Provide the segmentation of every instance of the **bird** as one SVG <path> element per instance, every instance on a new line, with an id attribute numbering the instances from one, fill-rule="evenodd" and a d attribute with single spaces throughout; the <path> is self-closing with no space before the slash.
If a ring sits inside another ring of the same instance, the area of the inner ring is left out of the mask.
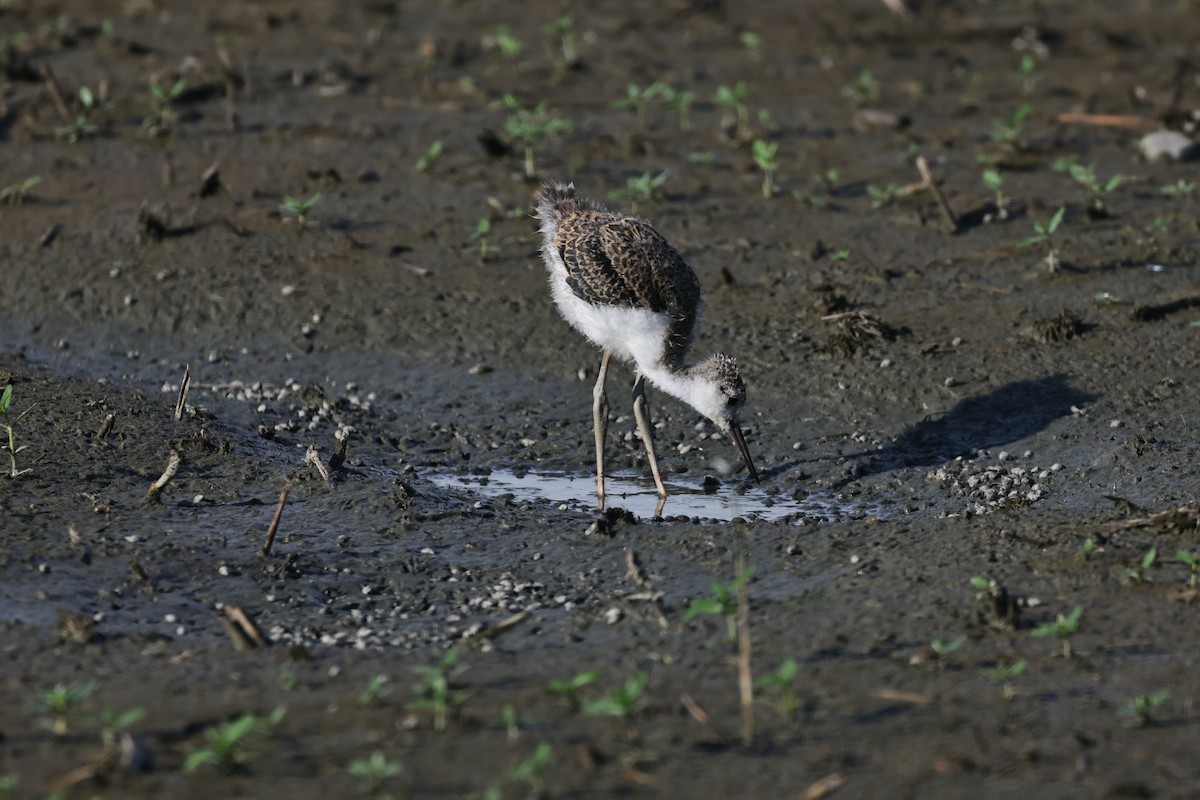
<path id="1" fill-rule="evenodd" d="M 536 197 L 535 216 L 540 223 L 542 257 L 548 272 L 552 298 L 563 319 L 603 351 L 593 394 L 593 424 L 595 439 L 598 506 L 603 511 L 605 502 L 604 452 L 609 408 L 605 386 L 611 356 L 633 364 L 637 372 L 632 392 L 634 415 L 662 508 L 666 495 L 653 446 L 645 386 L 647 379 L 659 389 L 691 406 L 733 439 L 753 481 L 760 481 L 738 419 L 748 394 L 734 358 L 718 353 L 692 364 L 685 361 L 697 337 L 704 298 L 697 274 L 676 249 L 647 220 L 610 210 L 577 192 L 573 184 L 550 181 L 542 186 Z"/>

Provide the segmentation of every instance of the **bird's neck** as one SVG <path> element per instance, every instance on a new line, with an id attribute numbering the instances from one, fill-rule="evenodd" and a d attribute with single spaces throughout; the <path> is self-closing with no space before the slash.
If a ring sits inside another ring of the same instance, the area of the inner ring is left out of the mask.
<path id="1" fill-rule="evenodd" d="M 650 365 L 638 365 L 639 371 L 647 377 L 655 387 L 692 407 L 703 415 L 708 416 L 701 409 L 703 405 L 700 398 L 703 390 L 707 387 L 707 383 L 697 372 L 698 365 L 685 365 L 677 369 L 673 369 L 661 363 Z"/>

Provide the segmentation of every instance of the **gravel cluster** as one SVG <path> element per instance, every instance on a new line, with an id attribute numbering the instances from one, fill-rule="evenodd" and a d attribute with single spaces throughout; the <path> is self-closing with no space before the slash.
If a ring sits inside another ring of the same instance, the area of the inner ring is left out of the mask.
<path id="1" fill-rule="evenodd" d="M 363 418 L 374 414 L 375 392 L 362 394 L 356 384 L 346 384 L 344 393 L 332 398 L 327 396 L 324 388 L 316 384 L 302 384 L 292 378 L 280 385 L 258 382 L 237 381 L 205 387 L 216 396 L 251 405 L 264 422 L 260 427 L 260 434 L 271 437 L 277 432 L 295 433 L 324 431 L 332 428 L 340 438 L 356 429 L 356 421 L 360 424 Z M 167 384 L 163 386 L 163 392 L 178 392 L 178 385 Z"/>
<path id="2" fill-rule="evenodd" d="M 1032 452 L 1026 451 L 1019 459 L 1004 451 L 999 452 L 994 459 L 988 450 L 979 450 L 974 458 L 965 459 L 961 456 L 927 474 L 927 479 L 938 483 L 953 496 L 967 500 L 962 513 L 968 515 L 988 513 L 999 508 L 1029 505 L 1041 499 L 1046 494 L 1051 476 L 1063 468 L 1057 462 L 1047 469 L 1031 464 Z"/>

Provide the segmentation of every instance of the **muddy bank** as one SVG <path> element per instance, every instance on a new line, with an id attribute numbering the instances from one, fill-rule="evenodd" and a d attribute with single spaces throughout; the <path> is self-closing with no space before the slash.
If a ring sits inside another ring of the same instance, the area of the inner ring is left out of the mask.
<path id="1" fill-rule="evenodd" d="M 1195 599 L 1188 557 L 1197 551 L 1197 285 L 1194 165 L 1138 159 L 1139 128 L 1057 122 L 1060 112 L 1117 115 L 1185 129 L 1200 100 L 1192 63 L 1200 16 L 1182 4 L 915 4 L 908 20 L 866 1 L 846 4 L 668 4 L 647 14 L 620 2 L 558 18 L 497 5 L 228 6 L 200 11 L 158 5 L 13 3 L 1 9 L 3 205 L 0 216 L 0 385 L 11 385 L 17 477 L 0 479 L 1 795 L 78 797 L 623 795 L 1188 797 L 1195 793 Z M 521 133 L 540 105 L 571 129 L 533 138 L 535 171 L 650 219 L 693 263 L 709 296 L 700 351 L 735 354 L 749 387 L 748 440 L 765 479 L 756 487 L 728 471 L 737 453 L 690 410 L 651 392 L 659 454 L 674 493 L 658 520 L 645 508 L 652 490 L 618 368 L 611 380 L 610 462 L 625 494 L 605 516 L 595 513 L 590 401 L 598 354 L 555 315 L 539 263 Z M 745 568 L 749 647 L 729 641 L 740 559 Z M 207 763 L 215 730 L 250 713 L 256 730 Z M 939 178 L 957 234 L 919 181 L 918 154 Z M 640 115 L 621 103 L 657 80 L 665 85 Z M 747 654 L 753 680 L 752 730 L 738 689 Z M 262 545 L 284 486 L 289 492 L 269 554 Z M 326 480 L 307 453 L 329 466 L 340 438 L 348 449 Z M 185 365 L 192 383 L 178 420 L 173 412 Z"/>

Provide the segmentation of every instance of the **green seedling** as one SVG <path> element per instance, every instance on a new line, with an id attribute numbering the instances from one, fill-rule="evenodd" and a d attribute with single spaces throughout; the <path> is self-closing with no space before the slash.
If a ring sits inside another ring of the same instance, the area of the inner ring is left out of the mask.
<path id="1" fill-rule="evenodd" d="M 19 785 L 19 775 L 15 773 L 8 773 L 10 774 L 0 775 L 0 799 L 5 800 L 15 796 L 16 789 Z"/>
<path id="2" fill-rule="evenodd" d="M 744 31 L 739 38 L 741 42 L 747 49 L 754 58 L 760 57 L 763 45 L 762 37 L 758 33 L 751 31 Z"/>
<path id="3" fill-rule="evenodd" d="M 830 260 L 836 262 L 841 262 L 848 261 L 851 255 L 851 251 L 848 247 L 847 249 L 840 249 L 830 253 Z"/>
<path id="4" fill-rule="evenodd" d="M 510 33 L 506 26 L 500 25 L 489 30 L 490 40 L 505 59 L 515 59 L 524 50 L 524 45 Z"/>
<path id="5" fill-rule="evenodd" d="M 1051 165 L 1051 169 L 1055 172 L 1065 174 L 1069 173 L 1072 166 L 1078 163 L 1078 157 L 1075 153 L 1068 156 L 1055 158 Z"/>
<path id="6" fill-rule="evenodd" d="M 1030 54 L 1027 53 L 1022 55 L 1018 70 L 1019 78 L 1022 85 L 1022 89 L 1023 93 L 1028 94 L 1032 93 L 1037 79 L 1037 63 L 1035 58 Z"/>
<path id="7" fill-rule="evenodd" d="M 1169 232 L 1169 222 L 1162 216 L 1156 216 L 1156 217 L 1151 226 L 1155 230 L 1164 234 Z"/>
<path id="8" fill-rule="evenodd" d="M 976 601 L 982 601 L 995 598 L 999 593 L 1001 588 L 996 580 L 986 578 L 982 576 L 973 576 L 970 580 L 970 584 L 978 590 L 975 597 Z"/>
<path id="9" fill-rule="evenodd" d="M 442 154 L 443 150 L 443 144 L 441 140 L 437 140 L 431 144 L 427 150 L 418 161 L 415 167 L 417 172 L 425 172 L 435 163 Z"/>
<path id="10" fill-rule="evenodd" d="M 301 230 L 308 226 L 308 215 L 321 199 L 321 193 L 316 193 L 305 201 L 291 196 L 286 195 L 279 209 L 285 214 L 290 214 Z M 289 222 L 289 218 L 285 217 L 284 221 Z"/>
<path id="11" fill-rule="evenodd" d="M 1090 559 L 1095 553 L 1097 549 L 1097 545 L 1093 537 L 1088 537 L 1083 544 L 1079 553 L 1080 557 L 1085 560 Z"/>
<path id="12" fill-rule="evenodd" d="M 101 737 L 104 744 L 109 747 L 115 746 L 122 732 L 127 730 L 135 725 L 144 718 L 146 712 L 144 708 L 136 707 L 119 714 L 111 709 L 106 709 L 101 715 Z"/>
<path id="13" fill-rule="evenodd" d="M 31 469 L 18 470 L 16 456 L 25 449 L 24 445 L 18 447 L 15 443 L 15 428 L 22 418 L 31 411 L 34 406 L 30 406 L 10 421 L 13 392 L 13 387 L 9 383 L 0 394 L 0 427 L 6 434 L 6 447 L 10 460 L 10 468 L 9 477 L 15 479 L 21 475 L 31 471 Z"/>
<path id="14" fill-rule="evenodd" d="M 774 175 L 778 168 L 778 163 L 775 158 L 778 147 L 777 143 L 757 139 L 752 142 L 752 157 L 756 165 L 763 173 L 762 191 L 764 198 L 771 198 L 775 193 Z"/>
<path id="15" fill-rule="evenodd" d="M 520 737 L 520 729 L 517 712 L 511 704 L 505 704 L 501 710 L 501 718 L 504 723 L 506 732 L 506 737 L 509 742 L 516 742 Z"/>
<path id="16" fill-rule="evenodd" d="M 1171 697 L 1171 691 L 1166 689 L 1147 695 L 1140 695 L 1130 700 L 1118 711 L 1119 715 L 1126 718 L 1125 726 L 1130 727 L 1142 727 L 1153 724 L 1154 720 L 1150 716 L 1150 712 L 1162 705 Z"/>
<path id="17" fill-rule="evenodd" d="M 1124 301 L 1120 298 L 1108 292 L 1099 292 L 1094 295 L 1093 299 L 1096 305 L 1101 306 L 1113 306 L 1122 304 Z"/>
<path id="18" fill-rule="evenodd" d="M 572 15 L 565 15 L 542 27 L 542 33 L 549 35 L 555 35 L 559 37 L 561 59 L 555 63 L 561 72 L 578 61 L 575 27 Z"/>
<path id="19" fill-rule="evenodd" d="M 106 110 L 112 105 L 108 103 L 101 103 L 96 96 L 88 86 L 82 85 L 78 91 L 75 112 L 75 119 L 69 123 L 55 129 L 56 137 L 75 143 L 84 139 L 93 137 L 99 133 L 100 129 L 94 118 L 102 111 Z"/>
<path id="20" fill-rule="evenodd" d="M 872 201 L 872 208 L 880 208 L 889 205 L 893 202 L 901 195 L 902 191 L 896 184 L 889 182 L 885 187 L 881 188 L 872 184 L 867 186 L 867 192 Z"/>
<path id="21" fill-rule="evenodd" d="M 1016 693 L 1011 681 L 1022 674 L 1027 668 L 1027 663 L 1024 659 L 1020 659 L 1006 666 L 1001 665 L 983 669 L 984 674 L 988 677 L 1003 683 L 1002 691 L 1005 699 L 1010 700 L 1014 697 Z"/>
<path id="22" fill-rule="evenodd" d="M 794 189 L 792 192 L 792 197 L 799 202 L 813 209 L 822 209 L 827 207 L 829 202 L 826 198 L 820 196 L 812 192 L 802 189 Z"/>
<path id="23" fill-rule="evenodd" d="M 1035 235 L 1027 238 L 1018 243 L 1019 249 L 1042 243 L 1046 244 L 1048 252 L 1044 260 L 1049 272 L 1056 272 L 1061 262 L 1053 241 L 1053 236 L 1060 226 L 1065 214 L 1065 207 L 1060 207 L 1051 219 L 1049 223 L 1044 225 L 1038 220 L 1033 221 Z"/>
<path id="24" fill-rule="evenodd" d="M 479 258 L 481 263 L 486 262 L 495 253 L 495 248 L 492 248 L 489 241 L 492 225 L 490 218 L 485 217 L 480 219 L 476 226 L 476 230 L 472 233 L 471 238 L 478 241 L 480 246 L 479 251 Z"/>
<path id="25" fill-rule="evenodd" d="M 645 705 L 644 690 L 649 676 L 645 671 L 639 671 L 621 687 L 613 690 L 608 696 L 585 702 L 582 710 L 585 715 L 595 717 L 609 716 L 629 719 L 635 716 Z"/>
<path id="26" fill-rule="evenodd" d="M 1077 164 L 1071 164 L 1068 169 L 1068 174 L 1090 194 L 1091 200 L 1091 207 L 1103 214 L 1105 207 L 1106 198 L 1120 185 L 1123 179 L 1120 175 L 1113 176 L 1106 182 L 1101 182 L 1095 173 L 1094 167 Z"/>
<path id="27" fill-rule="evenodd" d="M 722 615 L 725 619 L 727 628 L 726 639 L 729 643 L 736 641 L 736 627 L 737 595 L 739 590 L 752 579 L 756 567 L 750 566 L 744 573 L 726 585 L 714 580 L 710 582 L 711 595 L 692 602 L 684 615 L 685 622 L 701 614 Z"/>
<path id="28" fill-rule="evenodd" d="M 1024 149 L 1023 136 L 1023 128 L 1026 120 L 1032 112 L 1032 107 L 1027 104 L 1017 109 L 1008 119 L 993 119 L 991 139 L 1012 152 L 1019 152 Z"/>
<path id="29" fill-rule="evenodd" d="M 853 81 L 841 89 L 842 96 L 852 100 L 856 105 L 863 106 L 878 101 L 881 93 L 879 82 L 874 78 L 869 70 L 863 69 Z"/>
<path id="30" fill-rule="evenodd" d="M 553 752 L 550 744 L 542 741 L 528 758 L 502 775 L 499 780 L 488 787 L 483 796 L 485 800 L 503 800 L 504 796 L 503 788 L 505 784 L 512 783 L 527 784 L 526 797 L 541 797 L 544 793 L 544 782 L 540 774 L 551 761 Z"/>
<path id="31" fill-rule="evenodd" d="M 186 81 L 182 77 L 168 88 L 151 79 L 149 85 L 152 107 L 151 112 L 143 119 L 142 126 L 152 137 L 169 132 L 178 120 L 178 113 L 175 107 L 175 103 L 186 89 Z"/>
<path id="32" fill-rule="evenodd" d="M 1164 186 L 1160 189 L 1160 193 L 1165 196 L 1181 199 L 1190 198 L 1194 193 L 1196 188 L 1196 184 L 1181 178 L 1175 184 Z"/>
<path id="33" fill-rule="evenodd" d="M 524 145 L 524 168 L 526 178 L 533 179 L 536 175 L 533 146 L 538 139 L 550 137 L 572 131 L 572 126 L 569 121 L 552 115 L 547 109 L 544 101 L 531 109 L 522 108 L 516 98 L 510 94 L 505 94 L 504 99 L 505 106 L 510 110 L 510 115 L 505 124 L 505 129 L 508 134 L 521 139 Z"/>
<path id="34" fill-rule="evenodd" d="M 1067 617 L 1059 613 L 1055 621 L 1041 625 L 1032 631 L 1032 635 L 1036 637 L 1056 636 L 1062 640 L 1063 657 L 1070 658 L 1072 653 L 1070 638 L 1077 630 L 1082 611 L 1082 607 L 1078 606 Z"/>
<path id="35" fill-rule="evenodd" d="M 99 684 L 96 680 L 84 683 L 56 684 L 51 690 L 37 692 L 37 701 L 50 716 L 38 720 L 41 726 L 51 731 L 57 737 L 66 736 L 70 729 L 71 717 L 75 708 L 98 690 Z"/>
<path id="36" fill-rule="evenodd" d="M 552 680 L 547 683 L 547 690 L 552 693 L 564 697 L 572 708 L 579 708 L 578 690 L 593 683 L 598 678 L 598 672 L 594 670 L 589 670 L 578 674 L 569 680 Z"/>
<path id="37" fill-rule="evenodd" d="M 691 126 L 690 119 L 690 110 L 696 98 L 695 92 L 688 90 L 678 91 L 664 84 L 659 84 L 661 88 L 659 94 L 663 101 L 663 108 L 676 113 L 680 130 L 690 130 Z"/>
<path id="38" fill-rule="evenodd" d="M 944 641 L 937 637 L 931 641 L 930 647 L 937 655 L 939 659 L 943 659 L 947 656 L 960 649 L 966 641 L 966 636 L 961 635 L 950 641 Z"/>
<path id="39" fill-rule="evenodd" d="M 619 110 L 635 110 L 638 120 L 638 130 L 643 133 L 646 129 L 647 119 L 647 109 L 651 101 L 662 94 L 665 85 L 660 82 L 655 82 L 644 88 L 634 84 L 628 84 L 625 98 L 612 102 L 612 108 Z"/>
<path id="40" fill-rule="evenodd" d="M 211 765 L 223 774 L 231 774 L 245 769 L 250 756 L 250 748 L 258 740 L 268 735 L 276 727 L 286 714 L 286 708 L 280 705 L 268 717 L 260 717 L 251 713 L 244 714 L 236 720 L 215 724 L 203 730 L 207 745 L 190 754 L 184 763 L 184 773 L 190 773 L 204 765 Z"/>
<path id="41" fill-rule="evenodd" d="M 1189 551 L 1183 550 L 1179 550 L 1176 555 L 1177 560 L 1187 565 L 1190 571 L 1190 576 L 1189 585 L 1194 588 L 1197 586 L 1200 575 L 1200 556 Z"/>
<path id="42" fill-rule="evenodd" d="M 380 793 L 387 781 L 403 772 L 403 766 L 398 762 L 390 761 L 381 751 L 375 751 L 370 757 L 363 759 L 356 759 L 347 766 L 347 772 L 353 777 L 360 779 L 360 789 L 364 794 L 375 795 Z"/>
<path id="43" fill-rule="evenodd" d="M 722 114 L 720 123 L 723 130 L 732 132 L 735 137 L 741 139 L 748 137 L 748 108 L 747 104 L 748 90 L 746 83 L 739 81 L 733 88 L 721 84 L 715 92 L 714 101 L 721 109 Z"/>
<path id="44" fill-rule="evenodd" d="M 763 694 L 768 696 L 779 708 L 785 720 L 790 722 L 793 718 L 797 703 L 794 686 L 798 673 L 798 662 L 794 659 L 787 659 L 779 666 L 775 672 L 761 676 L 755 681 L 755 685 Z"/>
<path id="45" fill-rule="evenodd" d="M 669 172 L 665 170 L 653 176 L 648 171 L 640 176 L 628 178 L 625 187 L 612 190 L 608 193 L 608 197 L 615 200 L 622 199 L 632 199 L 636 211 L 636 202 L 647 202 L 655 195 L 667 179 Z"/>
<path id="46" fill-rule="evenodd" d="M 440 661 L 434 666 L 415 666 L 412 670 L 424 679 L 413 685 L 413 691 L 418 697 L 406 706 L 411 709 L 423 709 L 432 711 L 436 730 L 441 731 L 445 729 L 449 715 L 454 712 L 470 697 L 470 692 L 452 688 L 452 680 L 466 671 L 465 667 L 457 665 L 458 654 L 457 650 L 451 649 L 445 653 Z"/>
<path id="47" fill-rule="evenodd" d="M 379 698 L 385 694 L 385 688 L 388 681 L 388 676 L 384 674 L 380 674 L 370 678 L 357 700 L 361 706 L 370 706 Z"/>
<path id="48" fill-rule="evenodd" d="M 28 196 L 28 192 L 42 181 L 41 176 L 33 176 L 24 180 L 0 189 L 0 204 L 11 205 L 19 205 L 24 203 Z"/>
<path id="49" fill-rule="evenodd" d="M 1008 214 L 1007 209 L 1007 199 L 1003 192 L 1003 178 L 999 171 L 995 169 L 985 169 L 982 174 L 982 180 L 984 184 L 989 190 L 993 191 L 995 196 L 996 216 L 1002 220 L 1007 219 Z"/>
<path id="50" fill-rule="evenodd" d="M 1145 582 L 1146 578 L 1145 572 L 1153 566 L 1157 558 L 1157 548 L 1151 547 L 1142 557 L 1138 562 L 1125 570 L 1124 579 L 1126 583 L 1137 584 Z"/>

